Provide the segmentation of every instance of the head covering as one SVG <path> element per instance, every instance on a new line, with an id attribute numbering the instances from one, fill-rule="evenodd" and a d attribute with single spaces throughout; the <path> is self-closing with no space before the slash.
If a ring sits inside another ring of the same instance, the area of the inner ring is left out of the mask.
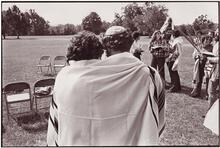
<path id="1" fill-rule="evenodd" d="M 174 30 L 174 28 L 173 21 L 171 17 L 167 17 L 167 18 L 160 30 L 161 32 L 162 33 L 163 33 L 168 30 Z"/>
<path id="2" fill-rule="evenodd" d="M 106 49 L 111 49 L 116 51 L 120 51 L 124 52 L 125 51 L 129 51 L 130 48 L 132 43 L 132 38 L 129 32 L 124 27 L 120 26 L 113 26 L 108 29 L 107 30 L 105 34 L 103 39 L 103 43 Z"/>
<path id="3" fill-rule="evenodd" d="M 108 29 L 107 30 L 105 34 L 106 36 L 110 36 L 118 34 L 120 34 L 127 31 L 124 27 L 120 26 L 113 26 Z"/>

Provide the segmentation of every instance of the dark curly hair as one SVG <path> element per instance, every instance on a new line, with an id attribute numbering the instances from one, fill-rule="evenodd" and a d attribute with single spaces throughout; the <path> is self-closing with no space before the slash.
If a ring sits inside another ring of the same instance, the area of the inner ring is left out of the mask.
<path id="1" fill-rule="evenodd" d="M 75 37 L 73 37 L 70 41 L 70 44 L 67 51 L 67 62 L 69 62 L 71 60 L 77 61 L 82 60 L 99 59 L 103 53 L 103 47 L 99 39 L 94 33 L 87 31 L 82 31 L 73 36 Z"/>
<path id="2" fill-rule="evenodd" d="M 115 51 L 120 51 L 122 52 L 129 51 L 129 50 L 131 46 L 133 41 L 131 36 L 129 32 L 127 31 L 117 34 L 111 35 L 108 35 L 104 36 L 103 41 L 103 45 L 105 48 L 106 49 L 111 49 Z"/>

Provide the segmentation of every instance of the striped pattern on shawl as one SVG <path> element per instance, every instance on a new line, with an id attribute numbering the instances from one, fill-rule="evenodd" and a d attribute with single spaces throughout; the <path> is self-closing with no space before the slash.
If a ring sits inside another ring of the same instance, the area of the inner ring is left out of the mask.
<path id="1" fill-rule="evenodd" d="M 63 68 L 56 78 L 54 89 L 54 98 L 51 104 L 50 111 L 50 115 L 48 127 L 47 142 L 49 146 L 105 146 L 112 145 L 110 146 L 149 145 L 158 145 L 159 136 L 162 132 L 165 126 L 164 116 L 165 108 L 165 99 L 164 86 L 158 73 L 155 69 L 148 67 L 130 53 L 121 53 L 107 58 L 101 61 L 97 60 L 82 61 L 70 63 L 70 66 Z"/>

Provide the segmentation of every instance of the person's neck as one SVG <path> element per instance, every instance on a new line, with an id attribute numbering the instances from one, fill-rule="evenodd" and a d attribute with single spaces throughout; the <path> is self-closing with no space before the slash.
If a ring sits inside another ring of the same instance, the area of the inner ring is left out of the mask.
<path id="1" fill-rule="evenodd" d="M 108 57 L 119 54 L 124 53 L 129 51 L 123 51 L 125 52 L 120 51 L 117 51 L 111 50 L 110 55 L 109 53 Z"/>
<path id="2" fill-rule="evenodd" d="M 111 55 L 114 55 L 119 54 L 124 52 L 118 51 L 113 51 L 112 50 Z"/>

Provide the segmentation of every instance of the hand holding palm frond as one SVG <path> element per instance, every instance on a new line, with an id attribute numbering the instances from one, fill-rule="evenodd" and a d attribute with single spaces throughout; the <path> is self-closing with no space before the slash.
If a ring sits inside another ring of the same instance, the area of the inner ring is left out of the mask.
<path id="1" fill-rule="evenodd" d="M 186 28 L 185 31 L 186 29 L 185 33 L 186 32 L 185 34 L 180 28 L 179 30 L 181 33 L 187 40 L 197 51 L 199 53 L 201 53 L 201 51 L 198 46 L 194 41 L 192 37 L 188 32 Z M 198 37 L 197 36 L 197 38 L 198 38 Z"/>

